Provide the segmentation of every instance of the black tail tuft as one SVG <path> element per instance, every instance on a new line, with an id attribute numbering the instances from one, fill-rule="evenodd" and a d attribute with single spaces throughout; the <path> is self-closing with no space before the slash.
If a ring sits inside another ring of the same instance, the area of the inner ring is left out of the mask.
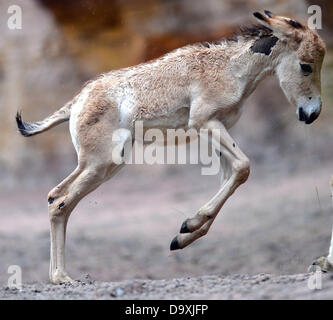
<path id="1" fill-rule="evenodd" d="M 16 117 L 16 121 L 19 131 L 23 136 L 28 137 L 32 135 L 34 134 L 32 133 L 31 133 L 29 129 L 31 129 L 29 124 L 24 122 L 22 122 L 21 113 L 17 112 Z"/>

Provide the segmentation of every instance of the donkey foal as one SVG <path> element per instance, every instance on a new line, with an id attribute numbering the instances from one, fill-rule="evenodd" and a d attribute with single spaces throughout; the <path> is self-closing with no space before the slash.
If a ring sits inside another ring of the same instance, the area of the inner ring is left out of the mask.
<path id="1" fill-rule="evenodd" d="M 297 107 L 297 114 L 300 121 L 310 124 L 318 117 L 321 110 L 321 93 L 320 74 L 326 46 L 316 32 L 290 18 L 274 15 L 266 10 L 264 15 L 257 12 L 253 14 L 261 24 L 242 30 L 234 39 L 225 39 L 213 44 L 209 43 L 189 45 L 169 53 L 158 59 L 132 67 L 109 72 L 86 84 L 79 94 L 54 114 L 42 121 L 33 123 L 23 122 L 19 113 L 16 118 L 19 131 L 25 136 L 31 136 L 43 132 L 60 123 L 68 120 L 73 143 L 78 155 L 78 164 L 75 171 L 49 193 L 48 198 L 51 229 L 51 248 L 50 279 L 52 283 L 72 282 L 65 270 L 65 258 L 64 253 L 67 222 L 72 211 L 81 199 L 111 177 L 120 168 L 125 144 L 132 143 L 136 121 L 143 121 L 144 130 L 151 128 L 172 129 L 209 129 L 211 142 L 221 149 L 221 164 L 224 172 L 219 191 L 193 217 L 184 221 L 178 235 L 172 240 L 170 250 L 181 249 L 206 234 L 224 203 L 242 183 L 247 180 L 250 170 L 249 160 L 239 148 L 228 132 L 240 117 L 244 100 L 254 91 L 258 83 L 268 75 L 276 74 L 283 90 L 290 103 Z M 112 134 L 120 129 L 118 142 L 113 141 Z"/>

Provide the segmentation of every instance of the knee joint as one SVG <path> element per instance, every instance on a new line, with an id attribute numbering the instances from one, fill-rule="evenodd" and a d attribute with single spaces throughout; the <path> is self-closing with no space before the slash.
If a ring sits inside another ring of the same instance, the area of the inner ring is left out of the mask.
<path id="1" fill-rule="evenodd" d="M 63 198 L 61 197 L 59 198 L 51 191 L 48 196 L 48 200 L 49 210 L 50 219 L 54 219 L 54 218 L 62 215 L 64 211 L 66 204 Z"/>
<path id="2" fill-rule="evenodd" d="M 237 161 L 233 166 L 233 168 L 236 174 L 237 178 L 240 183 L 244 183 L 248 178 L 250 173 L 250 163 L 248 159 L 243 159 L 245 160 Z"/>

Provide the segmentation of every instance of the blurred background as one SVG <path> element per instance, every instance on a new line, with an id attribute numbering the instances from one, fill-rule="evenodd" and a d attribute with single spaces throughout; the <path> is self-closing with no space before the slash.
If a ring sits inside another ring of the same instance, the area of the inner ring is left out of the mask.
<path id="1" fill-rule="evenodd" d="M 223 208 L 208 235 L 184 250 L 170 253 L 169 244 L 178 231 L 184 219 L 194 214 L 218 190 L 219 178 L 215 176 L 200 176 L 200 166 L 189 165 L 127 165 L 119 174 L 81 202 L 70 219 L 67 244 L 68 270 L 76 280 L 89 272 L 94 279 L 115 280 L 134 278 L 164 278 L 216 273 L 224 274 L 269 272 L 279 274 L 305 272 L 312 259 L 328 252 L 333 216 L 328 181 L 333 172 L 333 2 L 328 0 L 115 0 L 84 0 L 68 1 L 46 0 L 2 0 L 0 4 L 0 274 L 0 283 L 8 281 L 7 266 L 17 264 L 23 267 L 23 281 L 45 281 L 48 275 L 49 245 L 49 227 L 46 198 L 49 191 L 76 167 L 76 156 L 68 130 L 68 123 L 59 126 L 44 134 L 27 139 L 17 134 L 14 118 L 18 109 L 26 121 L 41 120 L 56 110 L 75 95 L 85 82 L 103 72 L 144 62 L 184 45 L 200 41 L 212 41 L 231 35 L 238 27 L 254 23 L 252 12 L 267 9 L 277 14 L 286 15 L 306 23 L 309 16 L 307 10 L 309 5 L 318 4 L 322 7 L 323 29 L 318 31 L 328 45 L 322 73 L 323 111 L 318 120 L 309 127 L 297 121 L 295 109 L 288 104 L 275 78 L 269 78 L 259 85 L 255 93 L 247 100 L 242 117 L 230 133 L 252 161 L 250 180 L 239 188 Z M 8 7 L 14 3 L 22 8 L 23 30 L 8 30 Z"/>

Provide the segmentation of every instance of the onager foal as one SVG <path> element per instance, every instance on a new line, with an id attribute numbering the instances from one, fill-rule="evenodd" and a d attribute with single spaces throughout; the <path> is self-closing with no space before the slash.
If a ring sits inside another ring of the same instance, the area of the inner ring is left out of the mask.
<path id="1" fill-rule="evenodd" d="M 58 124 L 69 120 L 70 133 L 78 156 L 78 166 L 70 175 L 49 193 L 48 198 L 51 229 L 51 245 L 50 280 L 55 284 L 72 281 L 65 271 L 65 260 L 64 253 L 66 226 L 71 212 L 81 199 L 111 177 L 121 166 L 114 158 L 122 159 L 125 145 L 134 134 L 135 122 L 142 121 L 145 129 L 151 128 L 170 129 L 174 128 L 195 129 L 199 132 L 201 128 L 208 129 L 212 143 L 221 149 L 221 164 L 224 172 L 219 191 L 193 217 L 184 221 L 178 234 L 171 242 L 170 250 L 182 249 L 200 237 L 206 234 L 224 203 L 242 183 L 247 180 L 250 170 L 250 162 L 228 133 L 228 129 L 233 126 L 240 116 L 244 100 L 254 91 L 259 82 L 269 75 L 276 74 L 280 82 L 281 87 L 291 104 L 297 107 L 298 120 L 310 124 L 319 116 L 321 109 L 321 87 L 320 76 L 322 63 L 325 53 L 325 45 L 316 32 L 298 22 L 286 17 L 276 16 L 265 10 L 265 14 L 253 13 L 260 24 L 244 29 L 232 39 L 225 39 L 220 42 L 190 45 L 183 47 L 150 62 L 104 74 L 84 86 L 81 92 L 63 107 L 43 121 L 33 123 L 23 122 L 19 113 L 16 118 L 19 131 L 24 136 L 31 136 L 45 131 Z M 112 138 L 114 131 L 121 128 L 121 140 L 115 143 Z"/>

